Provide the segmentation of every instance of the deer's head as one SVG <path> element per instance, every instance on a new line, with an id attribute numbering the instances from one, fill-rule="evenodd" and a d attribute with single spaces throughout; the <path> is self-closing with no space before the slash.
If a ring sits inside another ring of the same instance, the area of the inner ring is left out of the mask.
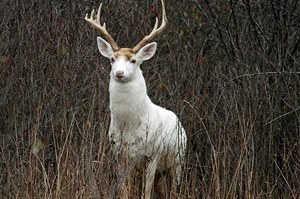
<path id="1" fill-rule="evenodd" d="M 108 32 L 107 32 L 105 23 L 101 26 L 100 19 L 100 15 L 101 11 L 102 3 L 100 5 L 97 13 L 93 10 L 90 16 L 86 15 L 85 19 L 90 25 L 98 30 L 103 36 L 106 40 L 100 37 L 97 37 L 98 48 L 101 54 L 105 57 L 109 58 L 111 63 L 112 69 L 112 74 L 115 79 L 119 81 L 129 81 L 134 77 L 136 70 L 139 70 L 139 67 L 142 62 L 151 58 L 155 54 L 157 46 L 157 42 L 151 42 L 154 38 L 160 34 L 165 29 L 167 21 L 164 2 L 165 1 L 161 0 L 162 6 L 162 22 L 160 27 L 158 29 L 158 18 L 157 18 L 153 29 L 151 33 L 143 38 L 137 45 L 132 48 L 120 48 Z"/>

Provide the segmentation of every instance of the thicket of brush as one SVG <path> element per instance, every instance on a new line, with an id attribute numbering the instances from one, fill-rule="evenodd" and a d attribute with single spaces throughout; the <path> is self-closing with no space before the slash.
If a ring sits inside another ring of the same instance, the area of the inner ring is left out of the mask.
<path id="1" fill-rule="evenodd" d="M 289 0 L 257 0 L 253 1 L 229 0 L 224 1 L 190 0 L 184 1 L 166 0 L 169 23 L 167 30 L 158 40 L 158 51 L 154 58 L 144 63 L 142 67 L 148 87 L 149 96 L 156 103 L 173 111 L 180 117 L 188 135 L 188 151 L 181 185 L 176 194 L 182 198 L 300 198 L 300 14 L 299 1 Z M 107 134 L 109 122 L 108 94 L 109 62 L 100 56 L 96 46 L 97 32 L 88 26 L 83 19 L 86 13 L 99 6 L 100 1 L 58 1 L 17 0 L 2 2 L 0 6 L 1 23 L 0 68 L 0 124 L 1 134 L 0 157 L 0 197 L 6 198 L 107 198 L 114 193 L 115 165 L 111 155 Z M 102 18 L 107 24 L 107 28 L 121 47 L 131 47 L 151 31 L 156 16 L 160 16 L 160 1 L 140 0 L 109 1 L 105 0 Z"/>

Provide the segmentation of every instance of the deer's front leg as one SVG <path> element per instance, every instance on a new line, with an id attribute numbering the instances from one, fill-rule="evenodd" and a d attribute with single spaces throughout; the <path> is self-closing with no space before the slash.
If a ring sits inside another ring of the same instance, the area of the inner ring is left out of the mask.
<path id="1" fill-rule="evenodd" d="M 151 198 L 152 190 L 154 182 L 155 175 L 158 162 L 159 158 L 154 158 L 148 165 L 146 169 L 146 172 L 145 187 L 144 191 L 145 189 L 144 199 L 149 199 Z"/>

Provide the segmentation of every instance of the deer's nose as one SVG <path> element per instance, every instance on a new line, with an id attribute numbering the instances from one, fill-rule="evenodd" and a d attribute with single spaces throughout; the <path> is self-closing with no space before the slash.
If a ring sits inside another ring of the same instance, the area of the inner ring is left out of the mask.
<path id="1" fill-rule="evenodd" d="M 117 73 L 114 75 L 118 78 L 123 78 L 124 76 L 124 71 L 123 70 L 119 70 L 115 72 Z"/>

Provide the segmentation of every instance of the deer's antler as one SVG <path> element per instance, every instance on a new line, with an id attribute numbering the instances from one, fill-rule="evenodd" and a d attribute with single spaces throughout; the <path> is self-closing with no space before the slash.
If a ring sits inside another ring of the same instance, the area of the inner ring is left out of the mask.
<path id="1" fill-rule="evenodd" d="M 117 44 L 111 36 L 107 31 L 106 29 L 106 25 L 104 22 L 102 26 L 100 20 L 100 18 L 101 10 L 102 6 L 102 3 L 101 3 L 98 9 L 98 11 L 95 15 L 95 10 L 93 9 L 89 18 L 87 13 L 85 19 L 88 23 L 102 34 L 107 40 L 111 45 L 114 51 L 117 51 L 119 48 Z"/>
<path id="2" fill-rule="evenodd" d="M 143 38 L 133 49 L 133 52 L 136 53 L 140 49 L 147 44 L 157 36 L 163 32 L 165 30 L 167 22 L 167 19 L 165 7 L 164 0 L 161 0 L 162 8 L 162 22 L 160 27 L 158 29 L 158 19 L 156 16 L 156 21 L 153 29 L 151 33 Z"/>

